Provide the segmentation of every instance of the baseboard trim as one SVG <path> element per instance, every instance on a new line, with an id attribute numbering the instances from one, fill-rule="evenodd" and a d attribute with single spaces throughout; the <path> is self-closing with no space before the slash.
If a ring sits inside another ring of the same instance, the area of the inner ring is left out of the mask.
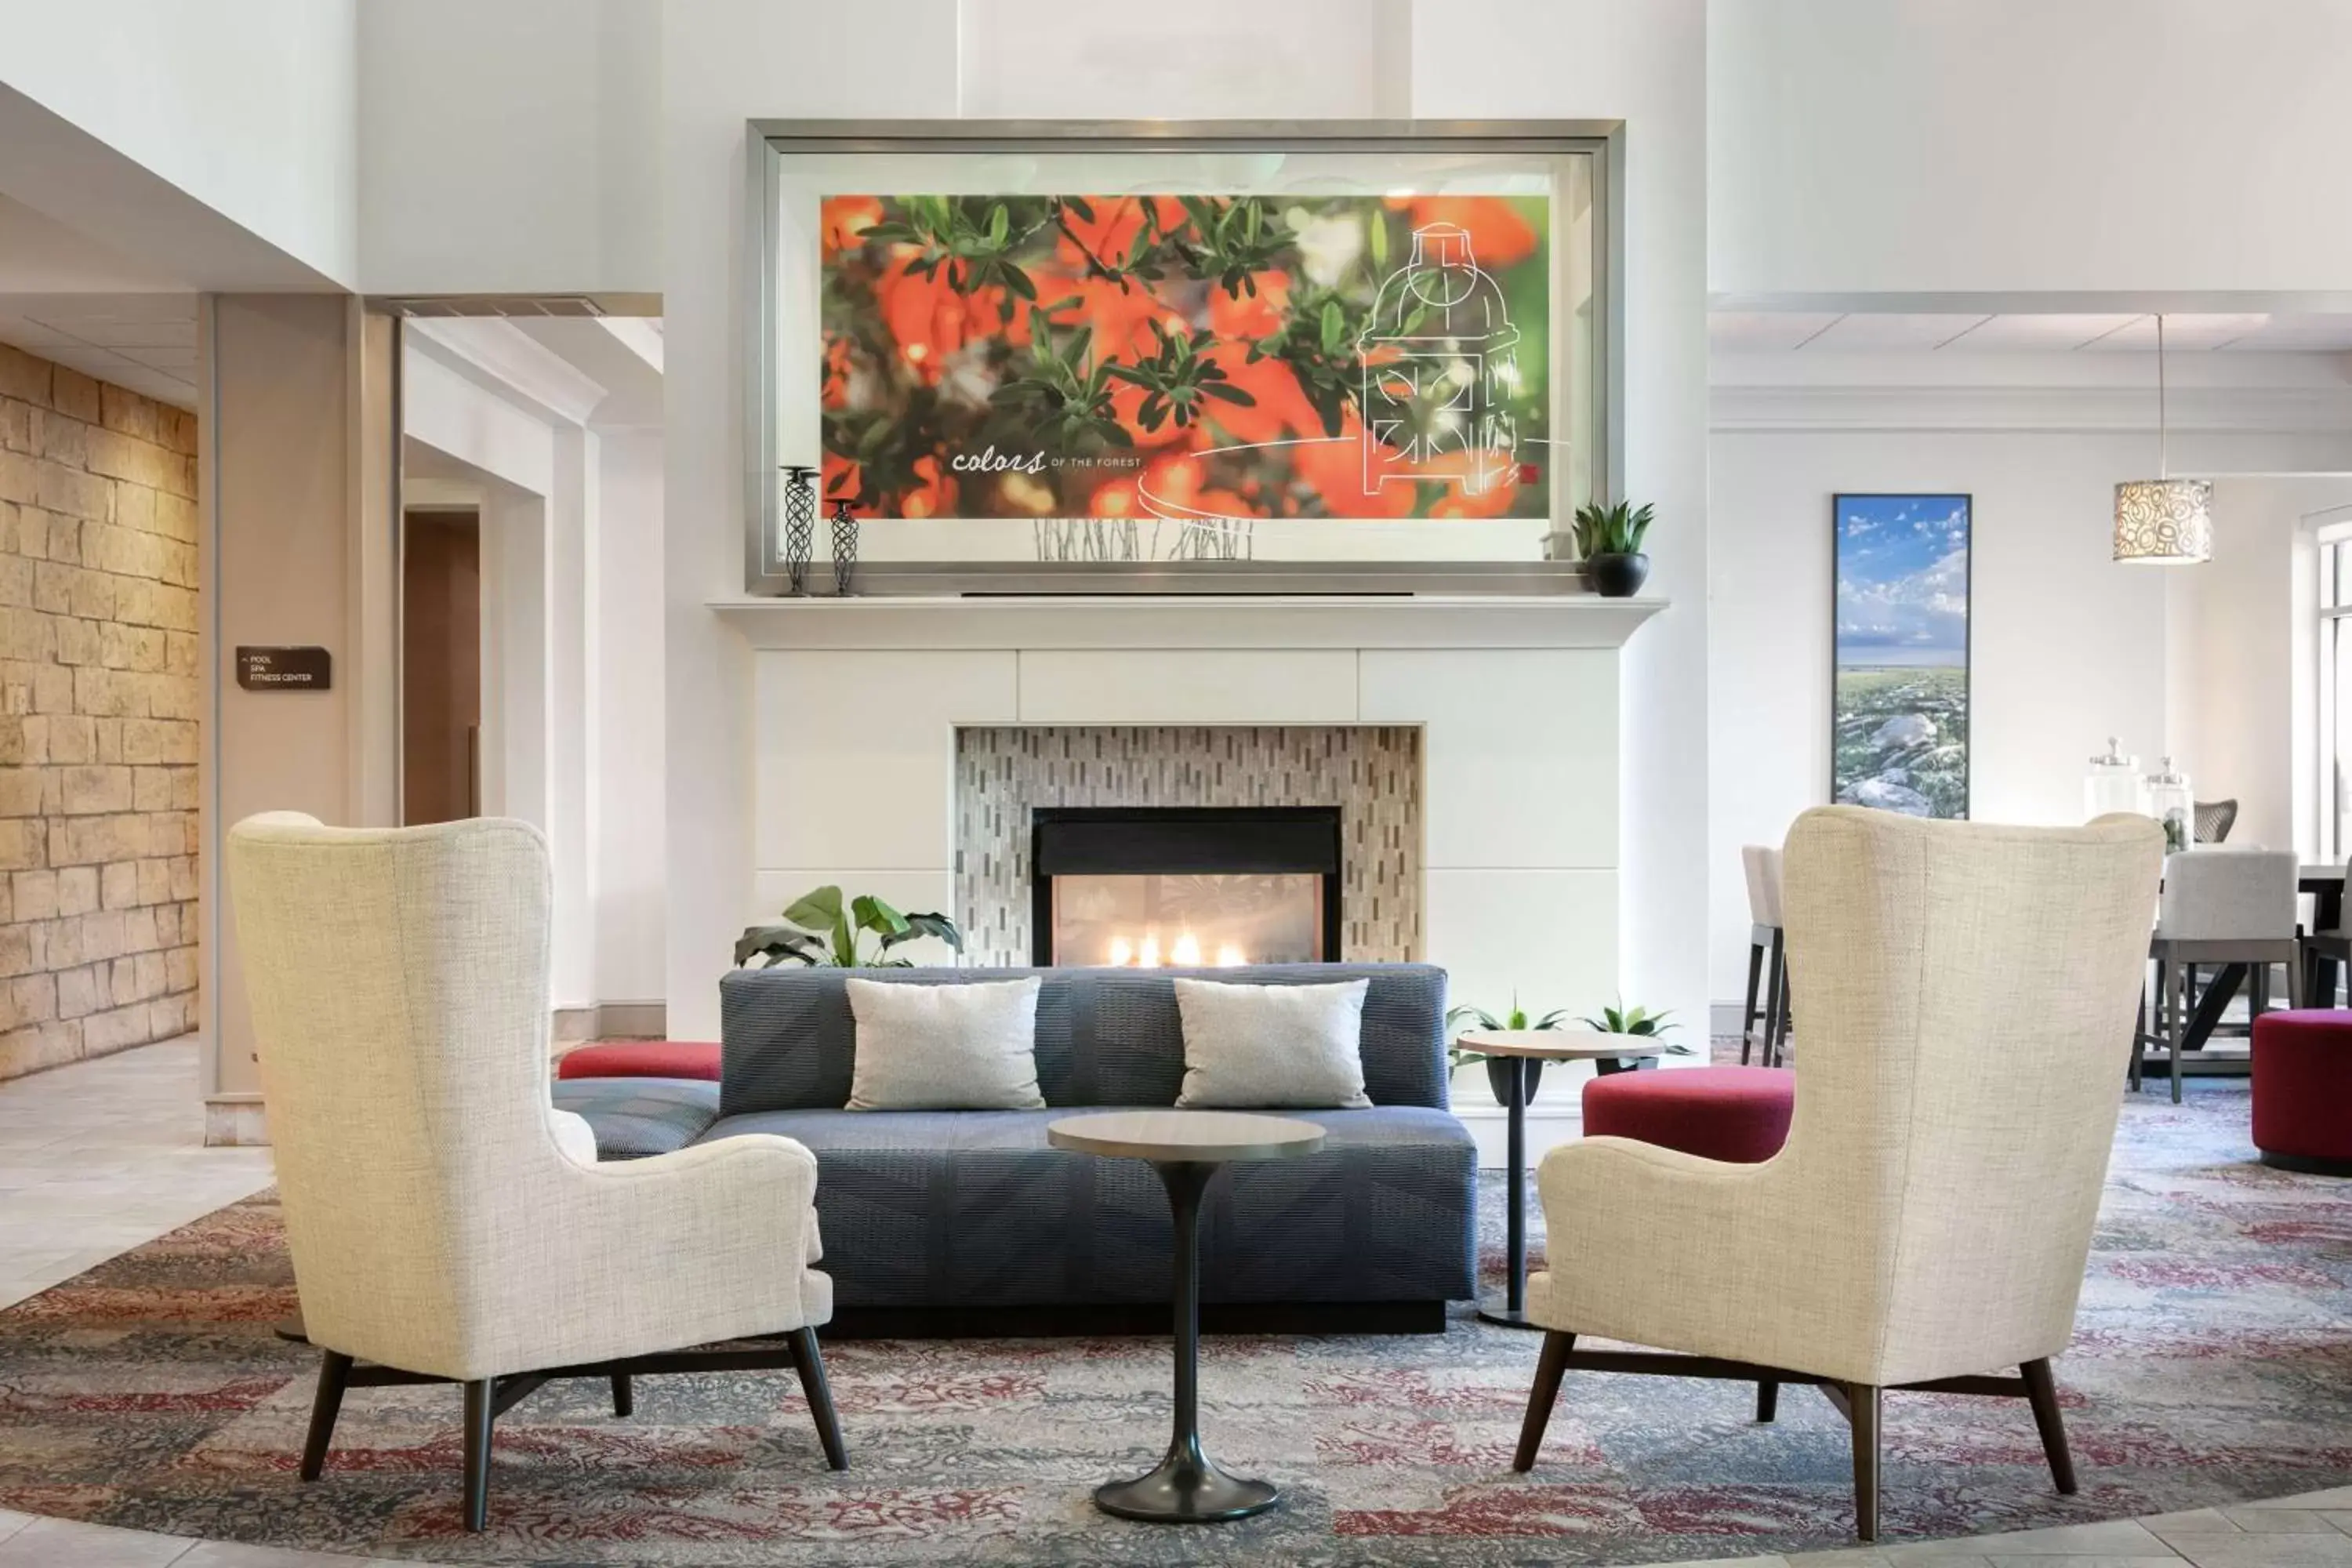
<path id="1" fill-rule="evenodd" d="M 1170 1330 L 1171 1305 L 1164 1301 L 968 1308 L 942 1307 L 841 1307 L 819 1331 L 821 1340 L 1166 1336 Z M 1199 1309 L 1202 1331 L 1213 1334 L 1435 1334 L 1446 1331 L 1446 1303 L 1440 1301 L 1393 1302 L 1203 1302 Z"/>
<path id="2" fill-rule="evenodd" d="M 611 1039 L 661 1039 L 666 1037 L 666 1003 L 659 1001 L 624 1001 L 560 1006 L 552 1010 L 551 1039 L 558 1050 L 591 1041 Z"/>
<path id="3" fill-rule="evenodd" d="M 205 1144 L 208 1147 L 255 1147 L 269 1145 L 265 1107 L 258 1094 L 226 1094 L 207 1097 L 205 1110 Z"/>

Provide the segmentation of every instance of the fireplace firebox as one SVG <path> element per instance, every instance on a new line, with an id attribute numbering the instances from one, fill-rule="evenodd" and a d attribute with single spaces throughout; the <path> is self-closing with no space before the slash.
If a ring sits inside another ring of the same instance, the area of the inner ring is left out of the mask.
<path id="1" fill-rule="evenodd" d="M 1033 812 L 1033 958 L 1038 965 L 1226 967 L 1257 963 L 1338 962 L 1340 955 L 1341 812 L 1338 806 L 1294 807 L 1040 807 Z"/>

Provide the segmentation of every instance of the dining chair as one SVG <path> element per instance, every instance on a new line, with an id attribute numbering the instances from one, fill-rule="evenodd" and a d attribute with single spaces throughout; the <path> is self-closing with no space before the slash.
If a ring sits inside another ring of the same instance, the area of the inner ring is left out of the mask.
<path id="1" fill-rule="evenodd" d="M 2166 1047 L 2173 1102 L 2182 1100 L 2182 1048 L 2189 1020 L 2188 969 L 2193 965 L 2223 965 L 2212 985 L 2235 987 L 2235 972 L 2244 974 L 2251 1018 L 2267 1009 L 2270 964 L 2285 964 L 2291 1005 L 2301 1005 L 2304 948 L 2297 935 L 2298 858 L 2293 851 L 2207 847 L 2176 852 L 2166 857 L 2158 920 L 2147 954 L 2157 964 L 2158 1040 Z M 2128 1081 L 2135 1090 L 2142 1084 L 2143 1053 L 2135 1044 Z"/>
<path id="2" fill-rule="evenodd" d="M 301 1321 L 282 1332 L 320 1348 L 322 1361 L 299 1476 L 320 1475 L 346 1389 L 398 1384 L 461 1384 L 465 1526 L 484 1528 L 495 1417 L 551 1379 L 610 1379 L 617 1415 L 631 1413 L 635 1375 L 663 1372 L 795 1368 L 832 1468 L 847 1464 L 814 1330 L 832 1316 L 833 1282 L 820 1270 L 814 1155 L 794 1140 L 751 1134 L 628 1163 L 599 1164 L 587 1124 L 552 1107 L 550 1089 L 551 873 L 546 840 L 529 824 L 487 817 L 403 829 L 341 830 L 289 812 L 247 818 L 228 835 L 229 880 Z"/>
<path id="3" fill-rule="evenodd" d="M 2192 808 L 2193 830 L 2197 843 L 2217 845 L 2226 840 L 2239 813 L 2239 801 L 2231 798 L 2211 802 L 2194 802 Z"/>
<path id="4" fill-rule="evenodd" d="M 2019 828 L 1834 806 L 1808 811 L 1789 833 L 1784 892 L 1790 973 L 1807 1020 L 1807 1044 L 1794 1068 L 1795 1112 L 1780 1152 L 1759 1163 L 1729 1163 L 1620 1137 L 1590 1137 L 1554 1148 L 1538 1169 L 1551 1268 L 1528 1280 L 1527 1317 L 1547 1331 L 1513 1468 L 1530 1470 L 1569 1371 L 1730 1379 L 1756 1384 L 1758 1419 L 1773 1420 L 1782 1384 L 1819 1386 L 1851 1426 L 1857 1533 L 1877 1538 L 1884 1394 L 1908 1391 L 2017 1397 L 2029 1405 L 2058 1491 L 2077 1489 L 2051 1361 L 2068 1346 L 2120 1106 L 2114 1083 L 2127 1053 L 2165 836 L 2147 816 L 2106 816 L 2082 828 Z M 1735 1448 L 1720 1444 L 1677 1454 L 1675 1465 L 1728 1463 Z M 1579 1348 L 1591 1339 L 1655 1349 Z"/>
<path id="5" fill-rule="evenodd" d="M 2303 997 L 2305 1005 L 2334 1007 L 2336 1002 L 2337 976 L 2352 973 L 2352 929 L 2347 929 L 2339 902 L 2336 925 L 2306 932 L 2301 937 L 2299 968 L 2303 976 Z M 2352 864 L 2347 864 L 2347 886 L 2352 888 Z"/>
<path id="6" fill-rule="evenodd" d="M 1748 845 L 1740 850 L 1752 926 L 1741 1039 L 1741 1064 L 1748 1065 L 1752 1050 L 1759 1049 L 1763 1065 L 1777 1065 L 1789 1018 L 1781 914 L 1781 849 L 1768 846 Z M 1765 1031 L 1759 1042 L 1756 1031 L 1760 1016 Z M 1759 981 L 1764 996 L 1759 1015 Z"/>

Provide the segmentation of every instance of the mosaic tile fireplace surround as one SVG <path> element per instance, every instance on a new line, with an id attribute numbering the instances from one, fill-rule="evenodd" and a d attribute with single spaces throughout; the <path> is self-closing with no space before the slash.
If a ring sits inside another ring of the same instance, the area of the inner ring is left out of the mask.
<path id="1" fill-rule="evenodd" d="M 955 746 L 955 905 L 972 963 L 1020 965 L 1033 962 L 1033 811 L 1066 807 L 1337 807 L 1341 816 L 1339 957 L 1352 962 L 1415 960 L 1423 956 L 1422 754 L 1420 728 L 1407 725 L 1162 726 L 1087 725 L 959 728 Z M 1146 952 L 1177 963 L 1155 931 Z"/>

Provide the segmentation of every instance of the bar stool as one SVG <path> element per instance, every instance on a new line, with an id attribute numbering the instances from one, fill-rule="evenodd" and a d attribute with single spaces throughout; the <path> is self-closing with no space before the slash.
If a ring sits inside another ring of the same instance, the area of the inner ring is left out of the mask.
<path id="1" fill-rule="evenodd" d="M 1751 918 L 1751 941 L 1743 1017 L 1740 1064 L 1748 1065 L 1752 1049 L 1759 1048 L 1755 1028 L 1759 1016 L 1759 982 L 1764 983 L 1764 1031 L 1759 1051 L 1762 1066 L 1777 1066 L 1788 1033 L 1789 1013 L 1781 916 L 1781 850 L 1776 847 L 1748 845 L 1740 851 Z"/>
<path id="2" fill-rule="evenodd" d="M 2249 984 L 2250 1016 L 2258 1016 L 2267 1008 L 2268 965 L 2286 963 L 2291 1003 L 2300 1005 L 2303 982 L 2296 920 L 2298 858 L 2292 851 L 2216 848 L 2183 850 L 2167 857 L 2157 926 L 2149 952 L 2156 962 L 2162 1021 L 2160 1036 L 2168 1047 L 2173 1101 L 2181 1100 L 2181 1052 L 2189 1020 L 2184 1016 L 2186 973 L 2189 964 L 2244 965 Z M 2142 1056 L 2136 1040 L 2131 1067 L 2131 1087 L 2139 1088 Z M 2234 988 L 2233 978 L 2225 972 L 2213 984 Z"/>

